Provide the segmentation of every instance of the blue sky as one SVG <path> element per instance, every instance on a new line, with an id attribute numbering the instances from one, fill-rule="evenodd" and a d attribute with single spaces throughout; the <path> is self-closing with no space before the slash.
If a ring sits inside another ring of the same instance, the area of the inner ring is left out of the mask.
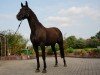
<path id="1" fill-rule="evenodd" d="M 67 37 L 73 35 L 74 35 L 78 38 L 80 37 L 84 38 L 88 38 L 95 35 L 100 29 L 100 0 L 27 0 L 28 2 L 29 7 L 34 11 L 38 18 L 41 23 L 46 27 L 57 27 L 62 31 L 63 35 Z M 11 30 L 16 31 L 17 28 L 19 23 L 21 23 L 16 19 L 16 15 L 19 11 L 21 7 L 20 5 L 22 1 L 23 5 L 24 4 L 26 0 L 0 0 L 0 31 L 3 30 Z M 19 34 L 20 32 L 24 37 L 29 38 L 30 36 L 30 29 L 27 20 L 24 20 L 19 30 Z"/>

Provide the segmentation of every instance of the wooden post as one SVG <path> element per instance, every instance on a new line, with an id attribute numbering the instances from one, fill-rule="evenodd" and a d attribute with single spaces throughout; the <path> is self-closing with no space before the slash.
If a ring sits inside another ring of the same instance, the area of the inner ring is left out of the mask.
<path id="1" fill-rule="evenodd" d="M 0 39 L 0 57 L 1 55 L 1 45 L 2 47 L 1 40 L 1 36 Z"/>
<path id="2" fill-rule="evenodd" d="M 1 45 L 0 50 L 0 56 L 7 56 L 7 41 L 6 37 L 2 34 L 0 34 L 0 41 Z"/>

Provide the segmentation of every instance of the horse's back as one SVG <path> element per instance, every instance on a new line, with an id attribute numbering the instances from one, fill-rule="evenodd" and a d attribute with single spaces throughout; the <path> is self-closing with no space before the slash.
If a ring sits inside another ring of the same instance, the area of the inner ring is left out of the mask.
<path id="1" fill-rule="evenodd" d="M 57 28 L 56 27 L 52 27 L 50 28 L 46 28 L 46 35 L 47 41 L 46 39 L 47 43 L 53 42 L 51 43 L 57 43 L 59 39 L 60 40 L 61 39 L 62 41 L 62 35 L 61 31 Z"/>
<path id="2" fill-rule="evenodd" d="M 61 31 L 57 28 L 56 27 L 52 27 L 50 28 L 46 28 L 47 35 L 57 36 L 55 37 L 59 36 L 58 37 L 62 35 Z"/>

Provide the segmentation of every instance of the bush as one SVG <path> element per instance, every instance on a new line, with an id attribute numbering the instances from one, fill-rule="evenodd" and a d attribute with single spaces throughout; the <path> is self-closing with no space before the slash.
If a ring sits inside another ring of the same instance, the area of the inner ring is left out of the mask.
<path id="1" fill-rule="evenodd" d="M 74 51 L 74 55 L 78 55 L 82 56 L 86 55 L 87 52 L 83 49 L 78 49 Z"/>
<path id="2" fill-rule="evenodd" d="M 68 54 L 69 53 L 73 53 L 74 51 L 75 50 L 71 47 L 67 49 Z"/>
<path id="3" fill-rule="evenodd" d="M 81 49 L 85 48 L 86 44 L 85 45 L 85 40 L 81 38 L 77 39 L 77 40 L 75 44 L 75 48 Z"/>
<path id="4" fill-rule="evenodd" d="M 96 48 L 92 49 L 90 49 L 92 50 L 88 52 L 89 54 L 89 56 L 91 56 L 95 57 L 100 55 L 100 49 Z"/>
<path id="5" fill-rule="evenodd" d="M 100 49 L 96 48 L 91 51 L 95 53 L 100 53 Z"/>
<path id="6" fill-rule="evenodd" d="M 80 55 L 81 51 L 80 49 L 76 49 L 74 52 L 74 55 Z"/>
<path id="7" fill-rule="evenodd" d="M 85 48 L 83 49 L 87 52 L 90 52 L 93 48 Z"/>
<path id="8" fill-rule="evenodd" d="M 16 53 L 17 55 L 21 55 L 21 50 L 17 50 Z"/>
<path id="9" fill-rule="evenodd" d="M 47 48 L 46 46 L 47 55 L 53 55 L 53 52 L 50 46 L 48 46 Z"/>
<path id="10" fill-rule="evenodd" d="M 50 49 L 48 49 L 47 54 L 48 55 L 53 55 L 53 51 Z"/>

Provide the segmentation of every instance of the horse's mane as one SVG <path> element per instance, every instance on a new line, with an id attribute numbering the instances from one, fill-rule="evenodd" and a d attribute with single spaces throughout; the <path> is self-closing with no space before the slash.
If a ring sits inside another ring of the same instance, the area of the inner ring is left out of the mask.
<path id="1" fill-rule="evenodd" d="M 39 21 L 35 13 L 28 7 L 28 9 L 31 14 L 32 16 L 33 14 L 34 20 Z"/>

